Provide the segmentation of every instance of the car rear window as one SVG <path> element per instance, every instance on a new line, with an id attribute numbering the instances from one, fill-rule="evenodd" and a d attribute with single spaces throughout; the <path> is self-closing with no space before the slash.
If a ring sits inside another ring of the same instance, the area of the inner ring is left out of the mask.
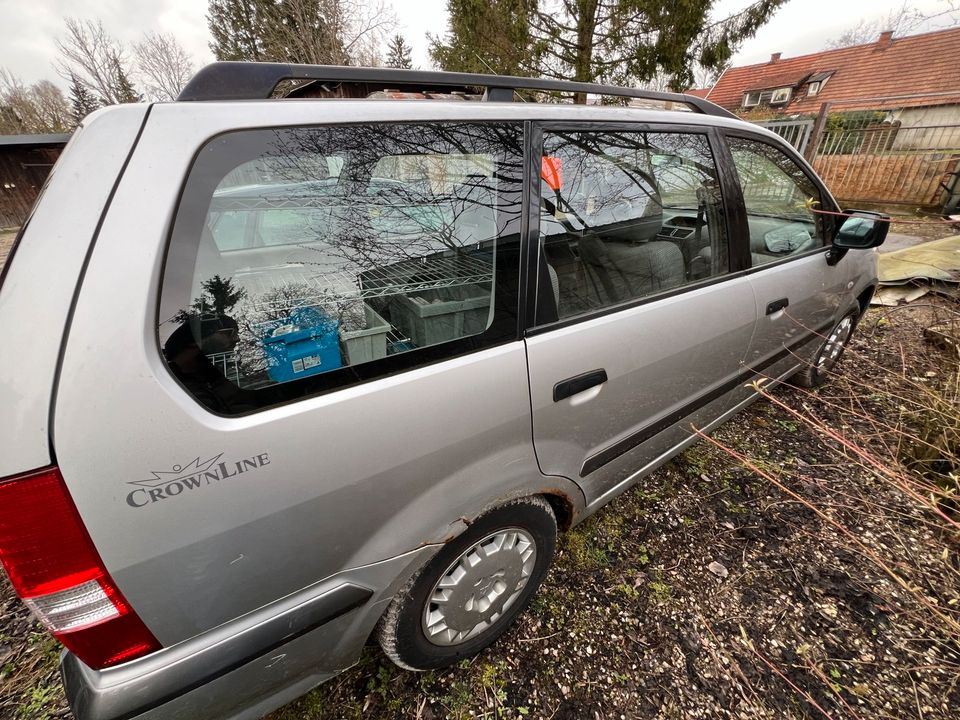
<path id="1" fill-rule="evenodd" d="M 380 124 L 240 131 L 216 137 L 203 148 L 188 178 L 172 232 L 160 303 L 159 336 L 161 350 L 171 372 L 198 401 L 220 414 L 242 413 L 453 356 L 516 337 L 523 132 L 518 124 Z"/>

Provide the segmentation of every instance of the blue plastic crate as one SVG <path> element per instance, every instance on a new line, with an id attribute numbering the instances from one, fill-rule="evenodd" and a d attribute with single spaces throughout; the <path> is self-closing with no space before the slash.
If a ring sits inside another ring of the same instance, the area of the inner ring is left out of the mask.
<path id="1" fill-rule="evenodd" d="M 316 308 L 307 307 L 293 310 L 287 318 L 270 323 L 262 342 L 268 361 L 268 375 L 274 382 L 287 382 L 329 371 L 343 366 L 339 344 L 338 321 L 330 318 Z"/>

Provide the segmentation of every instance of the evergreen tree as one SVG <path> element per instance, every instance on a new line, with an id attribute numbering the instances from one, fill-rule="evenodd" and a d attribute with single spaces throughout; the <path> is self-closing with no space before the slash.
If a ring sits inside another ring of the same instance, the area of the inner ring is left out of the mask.
<path id="1" fill-rule="evenodd" d="M 213 39 L 210 48 L 218 60 L 270 61 L 315 64 L 348 64 L 351 59 L 346 46 L 355 44 L 360 37 L 380 24 L 356 16 L 357 12 L 366 7 L 362 2 L 350 3 L 345 0 L 209 0 L 207 22 Z"/>
<path id="2" fill-rule="evenodd" d="M 756 0 L 739 12 L 715 22 L 708 14 L 718 0 L 691 0 L 666 4 L 660 0 L 563 0 L 558 4 L 535 0 L 448 0 L 449 29 L 445 40 L 432 39 L 431 57 L 446 70 L 512 73 L 545 76 L 587 82 L 634 84 L 648 81 L 659 73 L 667 76 L 673 89 L 690 87 L 695 63 L 714 70 L 729 60 L 738 44 L 753 35 L 786 0 Z M 586 102 L 586 96 L 579 93 L 575 101 Z"/>
<path id="3" fill-rule="evenodd" d="M 100 107 L 100 103 L 84 82 L 83 83 L 77 75 L 71 73 L 70 80 L 70 93 L 71 115 L 76 125 L 79 125 L 84 118 L 89 114 Z"/>
<path id="4" fill-rule="evenodd" d="M 210 0 L 208 8 L 207 21 L 213 40 L 209 46 L 218 60 L 240 60 L 255 61 L 280 60 L 268 56 L 265 41 L 275 3 L 271 0 Z"/>
<path id="5" fill-rule="evenodd" d="M 409 69 L 412 67 L 411 48 L 406 42 L 402 34 L 396 34 L 390 41 L 388 45 L 385 65 L 392 68 Z"/>
<path id="6" fill-rule="evenodd" d="M 144 99 L 135 89 L 121 63 L 119 58 L 114 56 L 112 63 L 112 76 L 111 80 L 113 88 L 114 95 L 119 103 L 135 103 L 140 102 Z"/>
<path id="7" fill-rule="evenodd" d="M 212 306 L 215 314 L 219 316 L 224 316 L 239 302 L 246 296 L 246 290 L 240 287 L 234 286 L 232 278 L 223 278 L 218 274 L 201 283 L 205 294 L 201 302 L 201 308 L 205 302 L 207 308 Z"/>
<path id="8" fill-rule="evenodd" d="M 527 76 L 540 74 L 535 57 L 536 49 L 531 31 L 534 12 L 537 7 L 537 0 L 448 0 L 449 28 L 446 38 L 430 37 L 430 56 L 443 70 Z"/>

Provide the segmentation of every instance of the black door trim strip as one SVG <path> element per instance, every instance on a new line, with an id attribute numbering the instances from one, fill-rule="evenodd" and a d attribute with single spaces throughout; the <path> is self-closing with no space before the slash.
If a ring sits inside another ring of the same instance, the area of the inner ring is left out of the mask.
<path id="1" fill-rule="evenodd" d="M 754 366 L 747 368 L 733 378 L 722 384 L 706 390 L 673 412 L 646 426 L 586 459 L 580 471 L 580 478 L 585 477 L 645 442 L 664 430 L 741 385 L 752 379 L 766 368 L 776 363 L 834 326 L 835 322 L 831 320 L 798 338 L 773 355 Z"/>

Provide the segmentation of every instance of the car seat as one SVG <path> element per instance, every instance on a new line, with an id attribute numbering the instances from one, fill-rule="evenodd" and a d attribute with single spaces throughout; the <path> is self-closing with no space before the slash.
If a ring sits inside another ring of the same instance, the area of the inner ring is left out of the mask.
<path id="1" fill-rule="evenodd" d="M 580 256 L 585 268 L 588 281 L 594 285 L 591 289 L 603 305 L 621 302 L 681 285 L 685 279 L 685 270 L 682 252 L 674 243 L 662 241 L 654 241 L 636 244 L 616 242 L 606 242 L 595 236 L 586 236 L 579 242 Z"/>

